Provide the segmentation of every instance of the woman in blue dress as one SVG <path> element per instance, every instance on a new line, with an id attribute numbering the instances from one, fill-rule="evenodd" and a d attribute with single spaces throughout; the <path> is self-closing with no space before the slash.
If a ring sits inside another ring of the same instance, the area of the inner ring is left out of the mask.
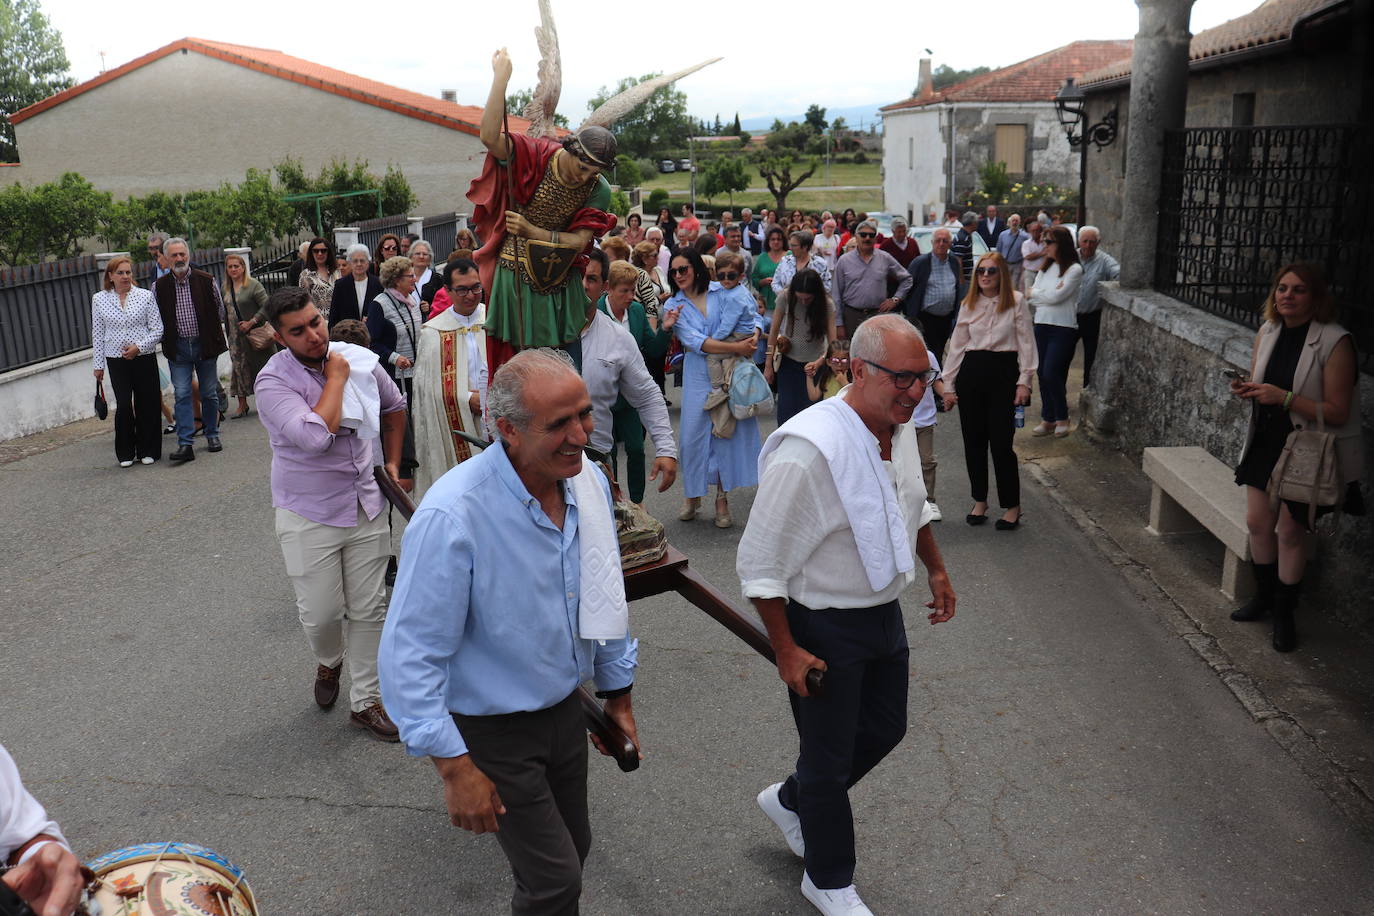
<path id="1" fill-rule="evenodd" d="M 711 418 L 703 407 L 709 390 L 707 354 L 732 355 L 747 359 L 753 355 L 757 337 L 736 341 L 725 340 L 741 328 L 753 328 L 756 305 L 751 295 L 741 286 L 728 291 L 712 280 L 699 252 L 686 247 L 670 260 L 670 278 L 677 291 L 664 305 L 663 328 L 671 328 L 684 350 L 680 439 L 680 462 L 686 500 L 679 518 L 685 522 L 694 519 L 711 483 L 717 486 L 715 525 L 723 529 L 732 526 L 727 493 L 737 487 L 757 485 L 757 461 L 761 446 L 757 419 L 738 420 L 733 435 L 728 440 L 713 436 Z"/>

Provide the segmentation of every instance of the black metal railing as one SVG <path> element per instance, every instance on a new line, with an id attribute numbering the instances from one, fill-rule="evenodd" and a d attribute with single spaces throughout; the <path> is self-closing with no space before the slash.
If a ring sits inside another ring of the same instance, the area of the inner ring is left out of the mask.
<path id="1" fill-rule="evenodd" d="M 1166 132 L 1155 283 L 1159 291 L 1249 327 L 1258 327 L 1261 308 L 1277 268 L 1300 259 L 1323 264 L 1340 310 L 1340 322 L 1352 332 L 1368 372 L 1374 344 L 1374 229 L 1368 216 L 1374 203 L 1374 179 L 1367 168 L 1374 143 L 1370 129 L 1359 124 L 1231 128 L 1193 128 Z"/>
<path id="2" fill-rule="evenodd" d="M 79 351 L 91 346 L 91 302 L 93 294 L 101 288 L 102 278 L 94 256 L 85 256 L 0 270 L 0 373 Z M 222 276 L 224 249 L 197 249 L 190 254 L 194 265 L 209 272 L 218 280 Z M 153 262 L 135 263 L 134 270 L 135 282 L 144 287 L 151 286 Z"/>
<path id="3" fill-rule="evenodd" d="M 289 284 L 289 268 L 298 258 L 298 248 L 303 239 L 292 239 L 256 253 L 252 267 L 252 276 L 262 284 L 269 294 Z"/>
<path id="4" fill-rule="evenodd" d="M 408 233 L 408 218 L 404 215 L 395 215 L 366 220 L 358 223 L 359 233 L 359 242 L 367 246 L 370 251 L 375 251 L 378 243 L 383 235 L 390 233 L 402 237 Z"/>

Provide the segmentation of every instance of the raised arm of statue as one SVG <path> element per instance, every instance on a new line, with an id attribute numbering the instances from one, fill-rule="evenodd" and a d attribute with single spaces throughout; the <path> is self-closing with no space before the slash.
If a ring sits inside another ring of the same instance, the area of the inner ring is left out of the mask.
<path id="1" fill-rule="evenodd" d="M 494 74 L 491 88 L 479 130 L 479 137 L 490 154 L 503 161 L 508 158 L 508 145 L 503 130 L 503 116 L 505 112 L 506 95 L 513 68 L 507 49 L 501 48 L 493 54 L 492 65 Z"/>

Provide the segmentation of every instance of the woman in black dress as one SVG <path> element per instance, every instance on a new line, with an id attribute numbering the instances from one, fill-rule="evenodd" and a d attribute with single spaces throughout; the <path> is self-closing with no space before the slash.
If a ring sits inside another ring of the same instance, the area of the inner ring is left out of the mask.
<path id="1" fill-rule="evenodd" d="M 1361 437 L 1355 348 L 1350 333 L 1335 322 L 1335 307 L 1319 267 L 1297 262 L 1281 268 L 1263 308 L 1265 323 L 1256 336 L 1249 379 L 1232 381 L 1231 392 L 1252 402 L 1252 414 L 1246 447 L 1236 473 L 1236 483 L 1246 487 L 1248 531 L 1257 588 L 1255 598 L 1231 614 L 1233 620 L 1250 621 L 1273 615 L 1273 647 L 1280 652 L 1292 651 L 1297 644 L 1294 614 L 1306 563 L 1306 535 L 1311 514 L 1309 505 L 1286 500 L 1273 508 L 1266 487 L 1291 431 L 1315 423 L 1320 406 L 1327 431 L 1335 433 L 1341 477 L 1347 486 L 1346 511 L 1360 513 Z M 1318 517 L 1336 506 L 1316 506 Z"/>

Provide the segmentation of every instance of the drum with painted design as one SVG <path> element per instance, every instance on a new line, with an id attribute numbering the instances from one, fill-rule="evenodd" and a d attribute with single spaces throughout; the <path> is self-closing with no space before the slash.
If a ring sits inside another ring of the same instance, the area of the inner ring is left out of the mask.
<path id="1" fill-rule="evenodd" d="M 96 876 L 93 897 L 103 916 L 259 916 L 255 901 L 241 869 L 210 849 L 190 843 L 166 842 L 140 844 L 105 854 L 87 863 Z"/>

